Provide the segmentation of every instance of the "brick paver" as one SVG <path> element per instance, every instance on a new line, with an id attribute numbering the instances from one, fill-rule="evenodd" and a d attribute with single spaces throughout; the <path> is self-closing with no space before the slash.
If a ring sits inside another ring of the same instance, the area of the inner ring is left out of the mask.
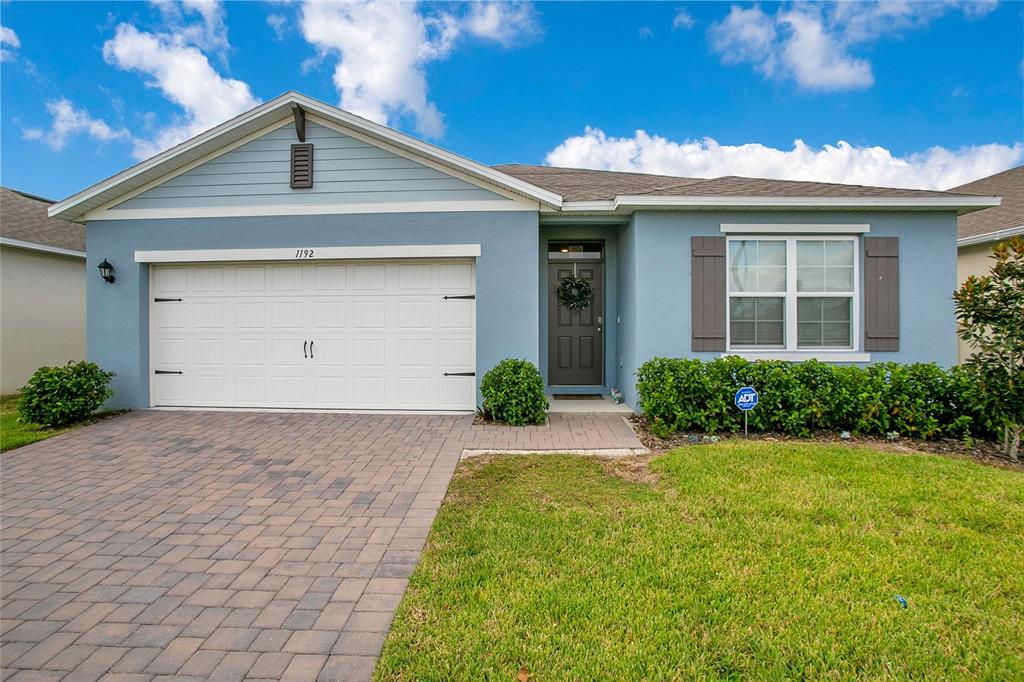
<path id="1" fill-rule="evenodd" d="M 518 428 L 474 425 L 470 416 L 349 415 L 345 414 L 145 411 L 129 414 L 3 454 L 0 529 L 0 679 L 150 679 L 166 676 L 223 679 L 367 680 L 454 470 L 464 450 L 633 449 L 642 446 L 618 415 L 553 415 L 545 426 Z"/>

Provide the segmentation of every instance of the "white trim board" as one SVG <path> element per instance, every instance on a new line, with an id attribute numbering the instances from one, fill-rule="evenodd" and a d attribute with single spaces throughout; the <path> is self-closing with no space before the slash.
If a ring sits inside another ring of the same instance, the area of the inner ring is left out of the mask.
<path id="1" fill-rule="evenodd" d="M 765 351 L 761 352 L 751 351 L 735 351 L 720 353 L 721 358 L 733 356 L 741 357 L 748 360 L 777 360 L 797 362 L 812 360 L 817 360 L 821 362 L 842 362 L 863 363 L 871 361 L 871 354 L 863 352 L 840 351 L 830 352 L 789 352 L 781 351 Z"/>
<path id="2" fill-rule="evenodd" d="M 957 240 L 958 247 L 967 246 L 989 242 L 998 241 L 1019 235 L 1024 235 L 1024 226 L 1017 226 L 1019 227 L 1007 228 L 980 235 L 962 238 Z"/>
<path id="3" fill-rule="evenodd" d="M 468 258 L 481 256 L 480 244 L 455 244 L 451 245 L 411 245 L 332 247 L 312 247 L 300 245 L 287 248 L 136 251 L 134 257 L 135 262 L 144 263 L 225 262 L 236 261 L 296 261 L 301 262 L 313 260 L 351 260 L 429 258 Z"/>
<path id="4" fill-rule="evenodd" d="M 87 256 L 85 252 L 42 244 L 0 236 L 0 245 L 51 254 L 60 255 L 84 259 Z"/>
<path id="5" fill-rule="evenodd" d="M 207 218 L 271 216 L 365 214 L 392 213 L 396 214 L 450 212 L 533 212 L 537 210 L 536 205 L 531 206 L 521 202 L 502 199 L 452 202 L 440 201 L 412 202 L 325 204 L 207 207 L 186 207 L 143 209 L 119 209 L 100 210 L 87 214 L 86 220 L 129 220 L 152 219 Z"/>
<path id="6" fill-rule="evenodd" d="M 866 224 L 765 224 L 721 224 L 720 231 L 727 234 L 814 234 L 819 235 L 826 234 L 857 234 L 870 232 L 870 225 Z"/>

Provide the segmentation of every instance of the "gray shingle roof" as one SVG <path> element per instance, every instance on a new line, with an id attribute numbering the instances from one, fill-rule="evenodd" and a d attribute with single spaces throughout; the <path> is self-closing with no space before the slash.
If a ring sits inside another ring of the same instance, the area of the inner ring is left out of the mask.
<path id="1" fill-rule="evenodd" d="M 1024 165 L 950 189 L 954 192 L 1002 196 L 1002 202 L 1000 206 L 985 209 L 958 217 L 958 238 L 962 239 L 979 236 L 997 231 L 1024 226 Z"/>
<path id="2" fill-rule="evenodd" d="M 47 217 L 47 208 L 55 202 L 4 187 L 0 187 L 0 235 L 7 238 L 48 246 L 85 252 L 85 226 Z"/>
<path id="3" fill-rule="evenodd" d="M 708 179 L 702 179 L 623 172 L 589 170 L 515 164 L 493 166 L 495 169 L 563 195 L 565 201 L 611 200 L 616 195 L 686 196 L 815 197 L 955 197 L 957 193 L 929 190 L 876 187 L 816 182 L 765 179 L 730 176 Z"/>

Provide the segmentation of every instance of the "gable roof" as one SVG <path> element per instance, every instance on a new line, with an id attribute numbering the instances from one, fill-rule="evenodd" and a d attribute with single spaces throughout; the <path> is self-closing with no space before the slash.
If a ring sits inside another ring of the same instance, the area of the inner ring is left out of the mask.
<path id="1" fill-rule="evenodd" d="M 255 134 L 283 120 L 293 118 L 292 107 L 297 104 L 305 111 L 363 136 L 448 168 L 489 187 L 495 187 L 545 205 L 556 207 L 561 205 L 561 196 L 495 170 L 489 167 L 296 92 L 290 91 L 280 96 L 91 186 L 51 207 L 49 213 L 51 217 L 74 221 L 81 220 L 91 211 L 111 203 L 201 159 Z"/>
<path id="2" fill-rule="evenodd" d="M 733 177 L 707 179 L 513 164 L 489 167 L 301 94 L 291 90 L 278 97 L 94 185 L 48 208 L 50 217 L 82 222 L 93 211 L 112 206 L 233 146 L 237 146 L 292 117 L 295 104 L 314 116 L 370 142 L 450 170 L 452 174 L 488 188 L 533 201 L 545 212 L 625 215 L 636 209 L 705 209 L 710 208 L 827 210 L 831 209 L 956 210 L 959 214 L 999 205 L 999 198 L 943 192 Z"/>
<path id="3" fill-rule="evenodd" d="M 999 240 L 1017 234 L 1024 234 L 1024 165 L 953 188 L 949 191 L 977 194 L 997 194 L 1003 197 L 1002 205 L 978 211 L 958 218 L 958 240 L 961 245 Z"/>
<path id="4" fill-rule="evenodd" d="M 0 243 L 13 246 L 70 255 L 84 256 L 85 248 L 85 231 L 83 226 L 48 217 L 47 211 L 54 201 L 4 187 L 0 187 Z"/>

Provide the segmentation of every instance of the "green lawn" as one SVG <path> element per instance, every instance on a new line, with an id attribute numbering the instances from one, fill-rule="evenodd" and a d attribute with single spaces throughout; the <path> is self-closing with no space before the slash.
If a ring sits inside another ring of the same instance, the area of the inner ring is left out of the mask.
<path id="1" fill-rule="evenodd" d="M 17 410 L 18 395 L 7 395 L 0 397 L 0 452 L 6 451 L 49 438 L 90 423 L 104 415 L 100 415 L 84 422 L 66 427 L 54 429 L 27 423 L 19 422 Z"/>
<path id="2" fill-rule="evenodd" d="M 535 680 L 604 679 L 1024 679 L 1024 473 L 930 455 L 904 455 L 836 445 L 728 441 L 718 445 L 681 448 L 654 460 L 650 468 L 661 477 L 655 483 L 624 481 L 599 460 L 565 456 L 508 456 L 464 463 L 457 473 L 395 620 L 375 675 L 380 680 L 512 679 L 525 666 Z M 909 606 L 903 609 L 894 595 L 904 596 Z"/>

